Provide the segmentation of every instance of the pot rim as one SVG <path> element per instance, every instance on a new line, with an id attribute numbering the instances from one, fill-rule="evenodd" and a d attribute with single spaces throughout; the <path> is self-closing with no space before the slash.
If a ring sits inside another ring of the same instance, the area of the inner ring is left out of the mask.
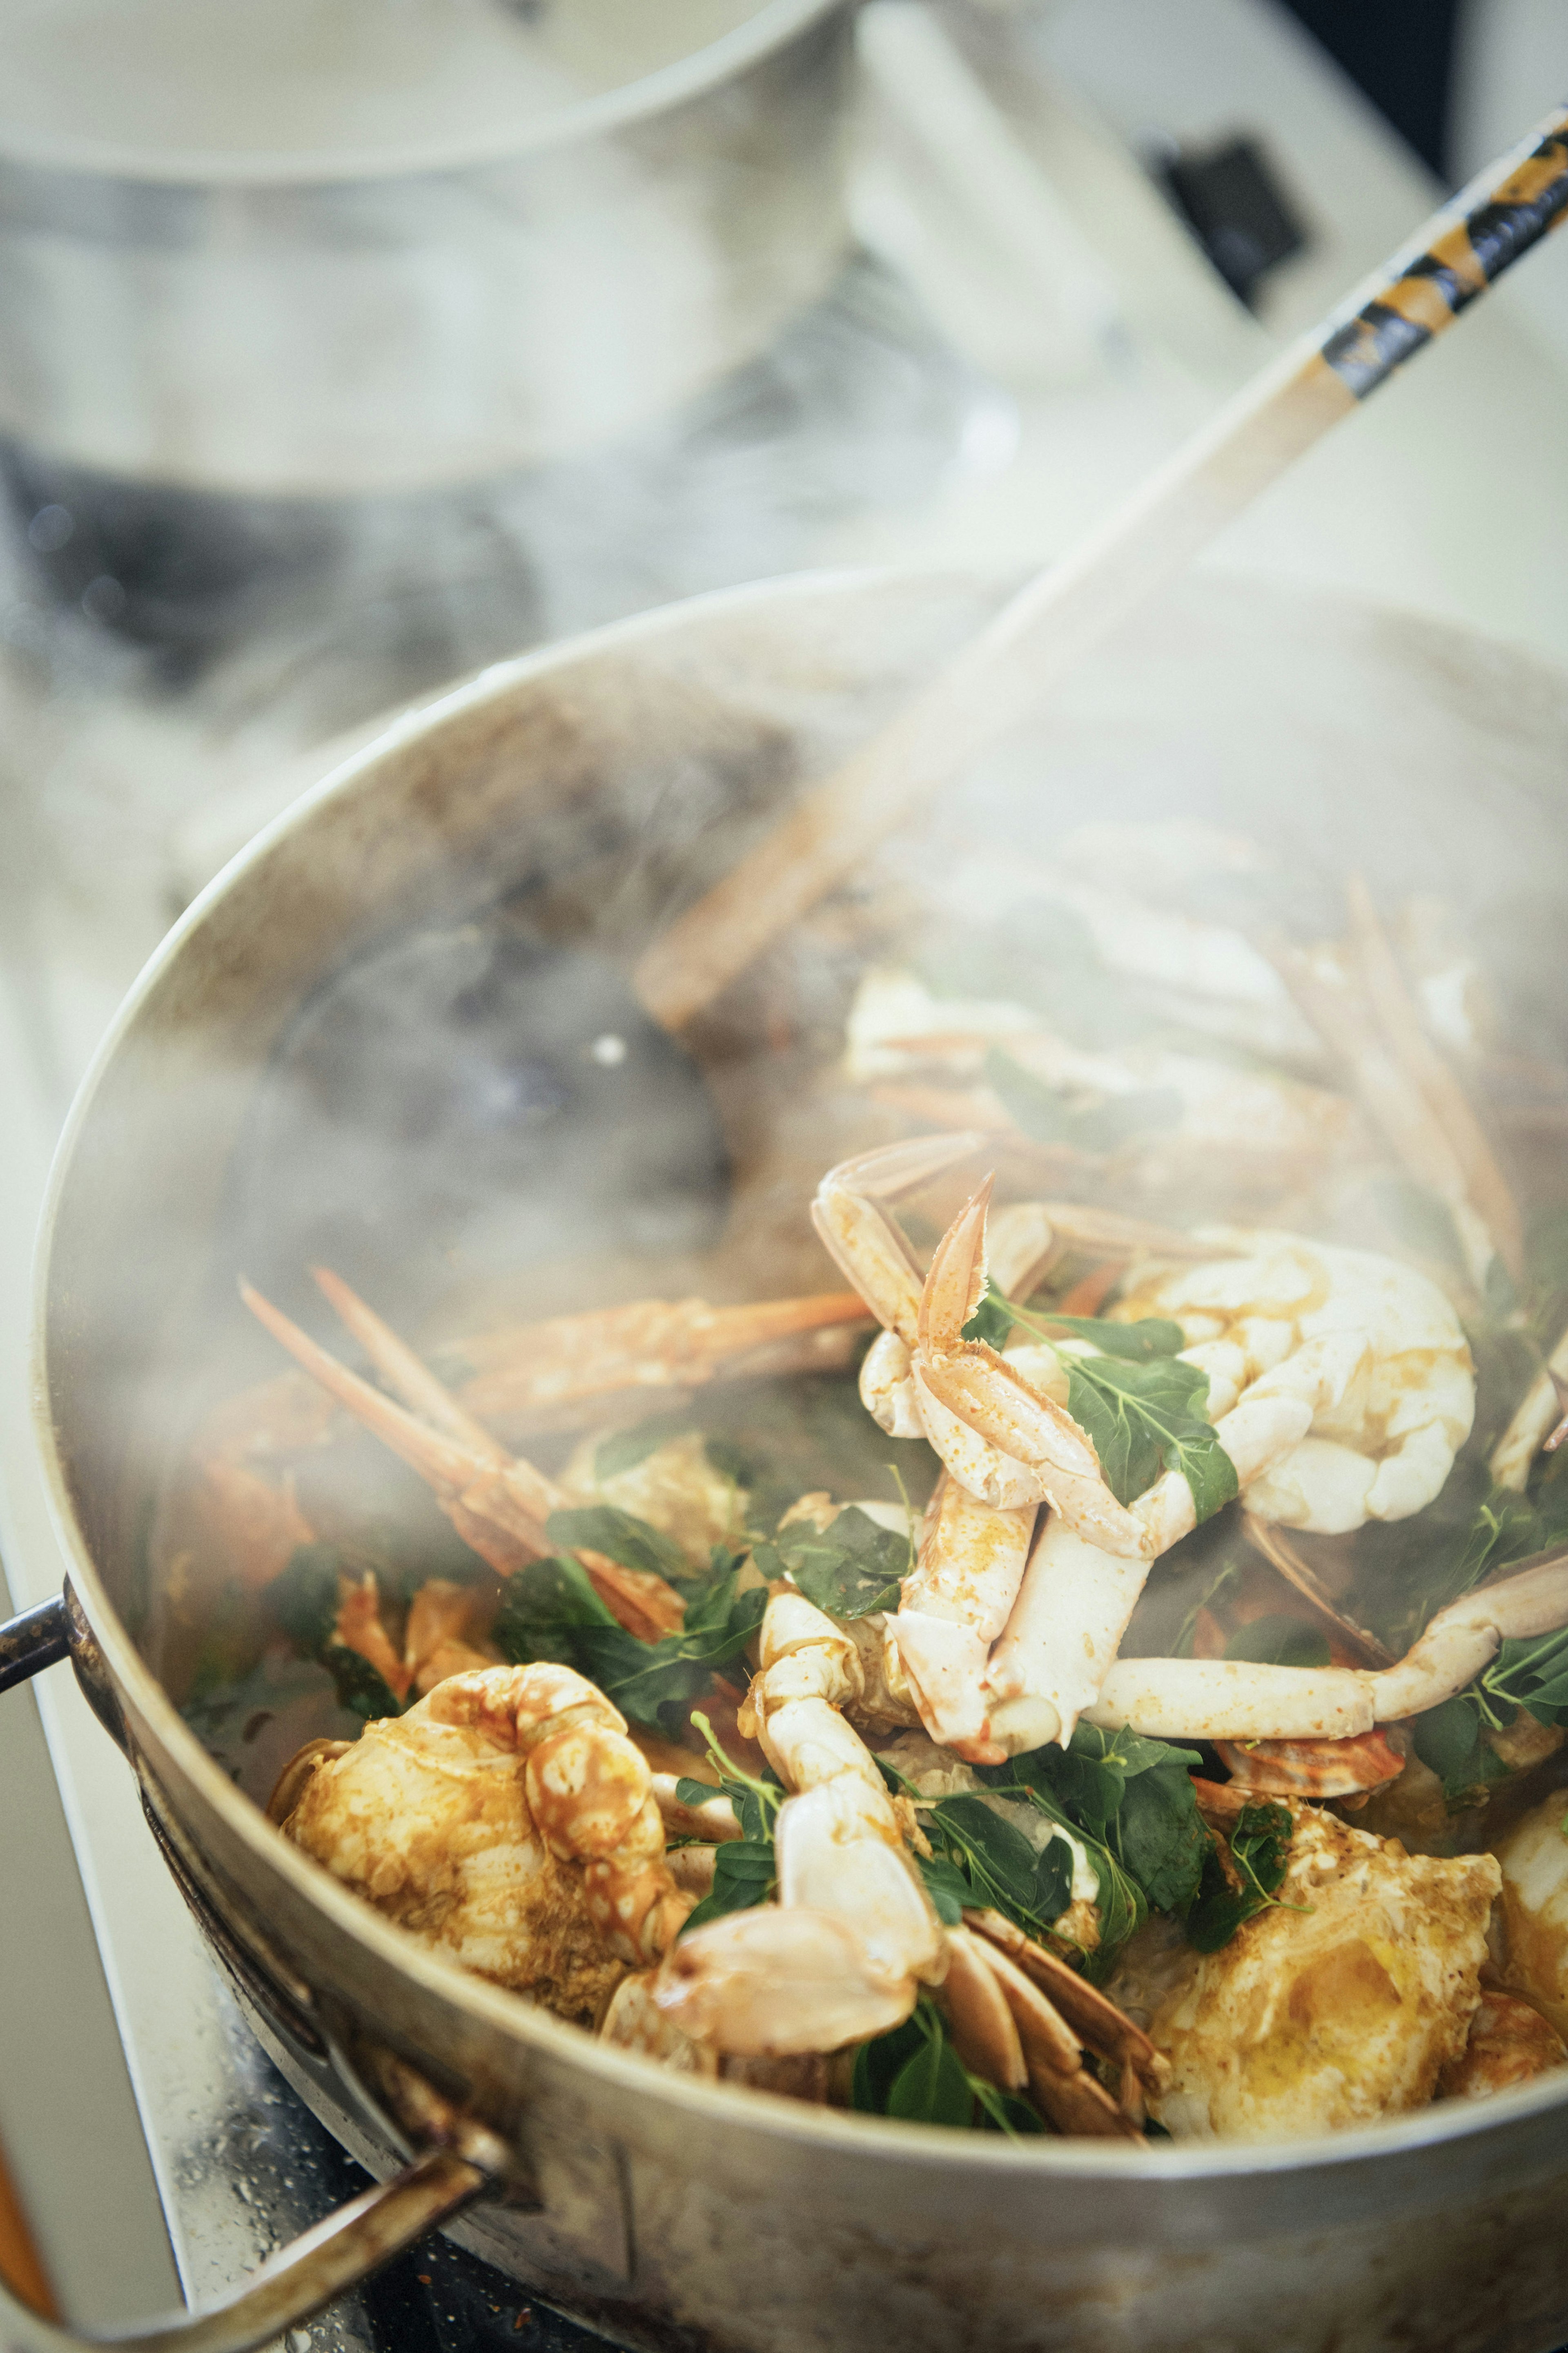
<path id="1" fill-rule="evenodd" d="M 204 192 L 300 191 L 316 187 L 376 187 L 390 182 L 519 164 L 575 141 L 623 132 L 698 99 L 739 76 L 821 18 L 847 7 L 852 0 L 763 0 L 751 16 L 715 39 L 649 73 L 550 112 L 520 138 L 489 137 L 468 142 L 409 142 L 370 152 L 358 160 L 334 149 L 247 153 L 190 149 L 166 153 L 135 145 L 0 129 L 0 168 L 19 168 L 136 187 Z"/>
<path id="2" fill-rule="evenodd" d="M 232 859 L 191 903 L 150 956 L 102 1038 L 72 1102 L 49 1172 L 34 1261 L 31 1345 L 33 1431 L 50 1513 L 76 1589 L 113 1682 L 239 1841 L 331 1919 L 335 1929 L 481 2024 L 624 2090 L 733 2127 L 748 2116 L 759 2134 L 774 2141 L 860 2152 L 908 2166 L 947 2168 L 958 2156 L 981 2168 L 1054 2178 L 1179 2183 L 1380 2166 L 1395 2156 L 1477 2137 L 1568 2105 L 1568 2069 L 1477 2101 L 1456 2099 L 1345 2132 L 1283 2142 L 1194 2141 L 1139 2148 L 1110 2141 L 1005 2137 L 856 2115 L 751 2090 L 742 2107 L 733 2088 L 647 2066 L 416 1943 L 282 1837 L 258 1807 L 237 1790 L 195 1737 L 139 1653 L 105 1588 L 76 1518 L 51 1408 L 48 1352 L 52 1240 L 63 1196 L 100 1085 L 147 1001 L 192 935 L 216 914 L 231 885 L 331 801 L 369 787 L 384 758 L 537 680 L 640 641 L 671 636 L 708 615 L 928 583 L 1007 584 L 994 569 L 908 565 L 826 568 L 726 587 L 624 618 L 493 665 L 401 717 L 289 806 Z M 1466 647 L 1482 646 L 1552 677 L 1554 667 L 1534 653 L 1460 625 L 1378 600 L 1268 581 L 1270 593 L 1418 622 L 1425 632 Z"/>

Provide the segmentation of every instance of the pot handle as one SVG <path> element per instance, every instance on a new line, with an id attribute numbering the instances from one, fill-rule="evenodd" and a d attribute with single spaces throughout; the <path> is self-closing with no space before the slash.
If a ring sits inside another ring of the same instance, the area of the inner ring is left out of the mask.
<path id="1" fill-rule="evenodd" d="M 431 2150 L 389 2181 L 373 2187 L 262 2263 L 226 2302 L 204 2310 L 176 2314 L 135 2328 L 98 2333 L 72 2330 L 38 2317 L 0 2287 L 0 2344 L 6 2353 L 92 2353 L 92 2348 L 113 2348 L 120 2353 L 249 2353 L 304 2320 L 471 2203 L 492 2182 L 490 2173 L 452 2149 Z"/>
<path id="2" fill-rule="evenodd" d="M 225 2303 L 202 2310 L 177 2314 L 132 2328 L 94 2332 L 72 2330 L 38 2316 L 0 2284 L 0 2353 L 94 2353 L 94 2348 L 115 2348 L 121 2353 L 249 2353 L 307 2318 L 494 2188 L 510 2155 L 501 2140 L 456 2113 L 433 2091 L 423 2085 L 426 2113 L 441 2121 L 448 2144 L 429 2148 L 393 2179 L 372 2187 L 263 2263 Z M 70 1656 L 73 1625 L 64 1596 L 0 1624 L 0 1693 Z"/>

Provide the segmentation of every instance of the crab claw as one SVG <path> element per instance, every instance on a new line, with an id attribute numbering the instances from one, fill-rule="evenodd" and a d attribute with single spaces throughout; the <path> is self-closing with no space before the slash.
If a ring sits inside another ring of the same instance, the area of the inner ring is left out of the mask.
<path id="1" fill-rule="evenodd" d="M 661 2012 L 690 2040 L 738 2056 L 767 2056 L 831 2051 L 890 2031 L 910 2014 L 917 1993 L 913 1978 L 891 1978 L 875 1967 L 860 1939 L 843 1920 L 826 1912 L 767 1905 L 717 1919 L 680 1938 L 666 1956 L 653 1986 L 653 1999 Z"/>

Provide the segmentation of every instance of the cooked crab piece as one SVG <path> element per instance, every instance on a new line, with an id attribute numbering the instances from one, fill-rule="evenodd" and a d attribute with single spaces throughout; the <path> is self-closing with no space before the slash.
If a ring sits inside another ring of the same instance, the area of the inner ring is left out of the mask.
<path id="1" fill-rule="evenodd" d="M 1215 1741 L 1216 1750 L 1231 1776 L 1232 1786 L 1259 1796 L 1291 1796 L 1310 1800 L 1352 1797 L 1376 1789 L 1403 1773 L 1406 1760 L 1380 1730 L 1344 1739 Z"/>
<path id="2" fill-rule="evenodd" d="M 1011 1509 L 994 1509 L 944 1472 L 927 1513 L 915 1568 L 904 1580 L 899 1611 L 888 1622 L 887 1636 L 917 1701 L 922 1721 L 932 1739 L 977 1763 L 1000 1763 L 1007 1752 L 991 1737 L 985 1674 L 991 1648 L 1007 1623 L 1026 1570 L 1037 1508 L 1032 1504 Z"/>
<path id="3" fill-rule="evenodd" d="M 248 1284 L 242 1282 L 239 1293 L 249 1310 L 332 1396 L 424 1478 L 458 1532 L 503 1577 L 553 1550 L 546 1531 L 549 1517 L 569 1501 L 563 1490 L 522 1457 L 514 1457 L 439 1393 L 439 1384 L 378 1318 L 340 1283 L 336 1290 L 353 1303 L 355 1331 L 389 1383 L 413 1401 L 410 1410 L 350 1371 Z M 576 1547 L 576 1555 L 606 1605 L 634 1634 L 650 1641 L 681 1625 L 685 1603 L 668 1581 L 650 1572 L 628 1569 L 589 1549 Z M 425 1417 L 439 1413 L 440 1426 Z"/>
<path id="4" fill-rule="evenodd" d="M 977 1086 L 988 1051 L 997 1047 L 1032 1077 L 1060 1094 L 1064 1105 L 1087 1100 L 1109 1103 L 1156 1092 L 1176 1098 L 1179 1139 L 1208 1154 L 1256 1159 L 1261 1153 L 1313 1178 L 1361 1146 L 1362 1126 L 1347 1097 L 1313 1084 L 1157 1045 L 1085 1051 L 1020 1004 L 934 997 L 910 973 L 883 968 L 866 976 L 848 1019 L 850 1074 L 889 1096 L 890 1080 L 907 1100 L 928 1073 L 948 1081 L 945 1101 L 935 1088 L 927 1110 L 948 1125 L 1005 1127 L 1013 1124 L 1002 1100 L 988 1085 Z M 1297 1020 L 1297 1034 L 1311 1043 L 1306 1024 Z"/>
<path id="5" fill-rule="evenodd" d="M 1506 1951 L 1504 1972 L 1507 1984 L 1535 2003 L 1561 2035 L 1568 2036 L 1568 1839 L 1563 1832 L 1568 1815 L 1568 1795 L 1558 1789 L 1542 1799 L 1498 1842 L 1495 1851 L 1501 1869 L 1501 1894 Z"/>
<path id="6" fill-rule="evenodd" d="M 761 1664 L 747 1706 L 766 1755 L 788 1791 L 774 1824 L 779 1900 L 697 1927 L 672 1948 L 653 1981 L 653 2000 L 685 2036 L 726 2052 L 761 2057 L 827 2051 L 887 2031 L 910 2015 L 922 1984 L 940 1988 L 956 2047 L 974 2071 L 1009 2090 L 1028 2088 L 1041 2112 L 1066 2132 L 1136 2136 L 1138 2127 L 1084 2066 L 1084 2043 L 1034 1974 L 1013 1957 L 1010 1936 L 991 1939 L 985 1915 L 953 1932 L 940 1924 L 907 1844 L 915 1822 L 906 1800 L 891 1798 L 875 1761 L 843 1712 L 859 1694 L 859 1655 L 848 1634 L 787 1586 L 773 1588 L 761 1633 Z"/>
<path id="7" fill-rule="evenodd" d="M 1444 2071 L 1438 2084 L 1439 2097 L 1485 2098 L 1568 2063 L 1568 2051 L 1560 2035 L 1541 2011 L 1521 1997 L 1488 1988 L 1472 2019 L 1465 2049 Z"/>
<path id="8" fill-rule="evenodd" d="M 1474 1589 L 1436 1613 L 1405 1657 L 1387 1669 L 1373 1671 L 1346 1667 L 1299 1668 L 1221 1658 L 1121 1660 L 1106 1673 L 1099 1699 L 1084 1715 L 1105 1729 L 1131 1728 L 1155 1737 L 1221 1740 L 1340 1740 L 1359 1736 L 1436 1706 L 1462 1691 L 1489 1663 L 1504 1640 L 1534 1637 L 1568 1625 L 1568 1548 L 1562 1547 Z"/>
<path id="9" fill-rule="evenodd" d="M 1310 1808 L 1300 1808 L 1279 1897 L 1213 1955 L 1191 1955 L 1176 1986 L 1163 1994 L 1148 2023 L 1151 2040 L 1171 2063 L 1170 2087 L 1150 2096 L 1151 2112 L 1175 2136 L 1267 2140 L 1338 2130 L 1426 2105 L 1445 2068 L 1459 2060 L 1479 2002 L 1489 1915 L 1501 1875 L 1492 1856 L 1415 1857 Z"/>
<path id="10" fill-rule="evenodd" d="M 502 1429 L 513 1438 L 605 1422 L 646 1399 L 648 1409 L 716 1378 L 765 1378 L 800 1371 L 843 1369 L 862 1346 L 868 1321 L 859 1295 L 849 1292 L 715 1307 L 698 1298 L 673 1303 L 647 1301 L 500 1330 L 466 1339 L 446 1353 L 468 1368 L 457 1390 L 460 1406 L 489 1427 Z"/>
<path id="11" fill-rule="evenodd" d="M 484 1614 L 484 1598 L 475 1588 L 442 1578 L 428 1578 L 410 1601 L 404 1634 L 402 1666 L 422 1698 L 447 1677 L 502 1663 L 498 1654 L 470 1639 Z"/>
<path id="12" fill-rule="evenodd" d="M 347 1747 L 316 1744 L 306 1773 L 286 1768 L 290 1799 L 283 1832 L 387 1916 L 470 1968 L 575 2021 L 590 2024 L 628 1967 L 661 1955 L 691 1905 L 667 1869 L 663 1830 L 646 1761 L 626 1734 L 625 1721 L 596 1689 L 569 1669 L 542 1662 L 525 1668 L 496 1668 L 447 1680 L 403 1715 L 373 1724 Z"/>
<path id="13" fill-rule="evenodd" d="M 1308 951 L 1286 944 L 1274 946 L 1270 957 L 1304 1016 L 1347 1072 L 1367 1116 L 1415 1182 L 1440 1197 L 1450 1211 L 1472 1279 L 1480 1289 L 1494 1253 L 1517 1284 L 1522 1278 L 1522 1238 L 1520 1213 L 1482 1126 L 1440 1053 L 1432 1043 L 1364 884 L 1353 877 L 1350 886 L 1350 939 Z"/>

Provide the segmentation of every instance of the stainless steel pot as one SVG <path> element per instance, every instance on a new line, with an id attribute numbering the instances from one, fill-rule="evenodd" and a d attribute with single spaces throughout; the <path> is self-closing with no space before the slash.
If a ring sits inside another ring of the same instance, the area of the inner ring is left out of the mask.
<path id="1" fill-rule="evenodd" d="M 35 130 L 15 117 L 20 42 L 38 23 L 0 25 L 12 96 L 0 109 L 0 427 L 34 458 L 136 484 L 278 498 L 336 498 L 481 480 L 621 434 L 765 347 L 784 320 L 823 290 L 847 250 L 842 180 L 853 31 L 848 0 L 763 0 L 740 24 L 661 69 L 571 101 L 510 135 L 494 115 L 481 132 L 283 153 L 127 149 L 78 128 Z M 711 30 L 717 11 L 699 5 L 692 21 Z M 90 71 L 90 54 L 77 60 L 68 89 Z"/>
<path id="2" fill-rule="evenodd" d="M 176 1396 L 233 1293 L 219 1236 L 230 1154 L 275 1039 L 316 982 L 371 942 L 476 904 L 542 865 L 567 890 L 593 859 L 636 863 L 651 809 L 694 821 L 714 783 L 752 780 L 774 801 L 867 725 L 989 607 L 993 586 L 925 577 L 804 580 L 711 597 L 494 670 L 402 725 L 279 821 L 199 900 L 151 963 L 106 1042 L 71 1119 L 48 1208 L 40 1277 L 39 1428 L 75 1590 L 0 1640 L 0 1683 L 66 1653 L 132 1761 L 163 1849 L 275 2055 L 317 2112 L 389 2186 L 240 2292 L 232 2306 L 138 2341 L 239 2348 L 265 2338 L 397 2245 L 470 2205 L 455 2235 L 627 2346 L 774 2353 L 1071 2348 L 1078 2353 L 1372 2353 L 1375 2348 L 1539 2349 L 1561 2341 L 1568 2304 L 1568 2084 L 1550 2077 L 1483 2104 L 1452 2103 L 1352 2136 L 1273 2147 L 1018 2143 L 879 2122 L 669 2076 L 605 2048 L 416 1946 L 281 1839 L 199 1747 L 137 1648 L 148 1605 L 144 1531 Z M 1568 683 L 1525 657 L 1411 617 L 1210 578 L 1107 648 L 1053 709 L 1036 750 L 1002 762 L 965 787 L 967 819 L 1006 849 L 1079 821 L 1193 811 L 1248 826 L 1297 860 L 1303 892 L 1357 861 L 1385 884 L 1441 888 L 1468 912 L 1568 893 L 1559 806 Z M 731 790 L 726 816 L 695 825 L 682 888 L 731 857 L 758 813 Z M 4 2341 L 28 2353 L 66 2353 L 66 2334 L 10 2311 Z M 740 999 L 727 1017 L 731 1055 L 749 1018 Z"/>

